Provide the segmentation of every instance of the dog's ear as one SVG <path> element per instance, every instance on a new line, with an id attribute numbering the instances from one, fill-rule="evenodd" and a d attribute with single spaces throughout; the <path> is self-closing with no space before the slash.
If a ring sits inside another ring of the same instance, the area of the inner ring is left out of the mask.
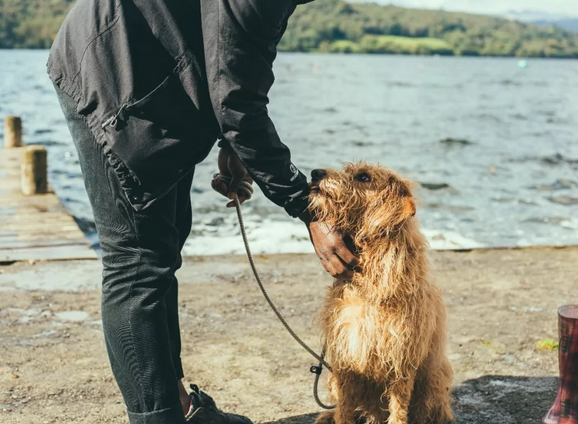
<path id="1" fill-rule="evenodd" d="M 416 214 L 416 206 L 412 196 L 410 195 L 398 198 L 397 202 L 391 202 L 386 199 L 375 208 L 370 208 L 366 216 L 363 227 L 360 231 L 360 235 L 359 239 L 368 238 L 381 237 L 396 226 L 405 222 Z"/>
<path id="2" fill-rule="evenodd" d="M 402 199 L 402 220 L 408 219 L 416 215 L 416 206 L 414 201 L 412 197 L 410 196 L 404 196 Z"/>

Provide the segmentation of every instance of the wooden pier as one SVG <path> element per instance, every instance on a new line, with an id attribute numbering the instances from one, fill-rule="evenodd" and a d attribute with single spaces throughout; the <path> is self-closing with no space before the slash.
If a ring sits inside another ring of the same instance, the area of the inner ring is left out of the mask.
<path id="1" fill-rule="evenodd" d="M 0 149 L 0 262 L 7 262 L 31 260 L 94 259 L 98 257 L 73 218 L 69 215 L 52 189 L 42 182 L 38 185 L 44 185 L 44 194 L 24 195 L 23 190 L 29 194 L 30 189 L 23 186 L 30 177 L 30 171 L 22 168 L 22 162 L 26 147 L 6 147 Z"/>

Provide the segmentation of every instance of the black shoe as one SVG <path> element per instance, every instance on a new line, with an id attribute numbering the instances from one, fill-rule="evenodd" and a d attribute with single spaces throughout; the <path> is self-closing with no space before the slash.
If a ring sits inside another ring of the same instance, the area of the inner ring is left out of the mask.
<path id="1" fill-rule="evenodd" d="M 192 392 L 190 393 L 191 403 L 191 408 L 186 417 L 187 423 L 196 424 L 253 424 L 251 420 L 243 416 L 229 413 L 225 413 L 218 409 L 213 398 L 204 392 L 199 390 L 198 386 L 194 385 L 190 385 Z"/>

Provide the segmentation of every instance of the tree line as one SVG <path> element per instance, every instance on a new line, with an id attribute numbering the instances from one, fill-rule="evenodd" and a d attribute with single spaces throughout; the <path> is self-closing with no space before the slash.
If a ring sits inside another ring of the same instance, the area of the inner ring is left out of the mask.
<path id="1" fill-rule="evenodd" d="M 303 7 L 298 8 L 289 22 L 288 30 L 280 45 L 282 50 L 356 53 L 438 54 L 443 55 L 545 57 L 578 57 L 578 34 L 556 27 L 545 27 L 488 16 L 433 10 L 411 9 L 373 4 L 348 3 L 341 0 L 318 0 Z"/>
<path id="2" fill-rule="evenodd" d="M 347 53 L 431 54 L 473 56 L 568 57 L 578 58 L 578 34 L 555 27 L 544 27 L 487 16 L 432 10 L 410 9 L 366 3 L 348 3 L 342 0 L 318 0 L 298 8 L 289 21 L 287 31 L 278 48 L 283 51 Z M 0 0 L 0 48 L 49 48 L 63 19 L 74 4 L 74 0 Z"/>

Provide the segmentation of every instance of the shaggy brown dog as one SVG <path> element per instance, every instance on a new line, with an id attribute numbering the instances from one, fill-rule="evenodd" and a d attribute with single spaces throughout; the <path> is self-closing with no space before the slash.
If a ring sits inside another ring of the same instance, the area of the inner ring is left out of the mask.
<path id="1" fill-rule="evenodd" d="M 337 409 L 319 415 L 316 424 L 351 424 L 364 421 L 370 424 L 442 423 L 453 418 L 450 402 L 450 389 L 453 373 L 445 353 L 446 323 L 445 310 L 439 290 L 432 284 L 426 255 L 427 243 L 419 228 L 410 184 L 386 168 L 359 163 L 346 165 L 343 170 L 314 170 L 312 176 L 311 211 L 316 218 L 334 225 L 339 232 L 350 235 L 359 251 L 360 267 L 351 281 L 336 281 L 329 292 L 321 318 L 327 345 L 327 358 L 333 369 L 329 384 L 330 393 L 337 402 Z"/>

